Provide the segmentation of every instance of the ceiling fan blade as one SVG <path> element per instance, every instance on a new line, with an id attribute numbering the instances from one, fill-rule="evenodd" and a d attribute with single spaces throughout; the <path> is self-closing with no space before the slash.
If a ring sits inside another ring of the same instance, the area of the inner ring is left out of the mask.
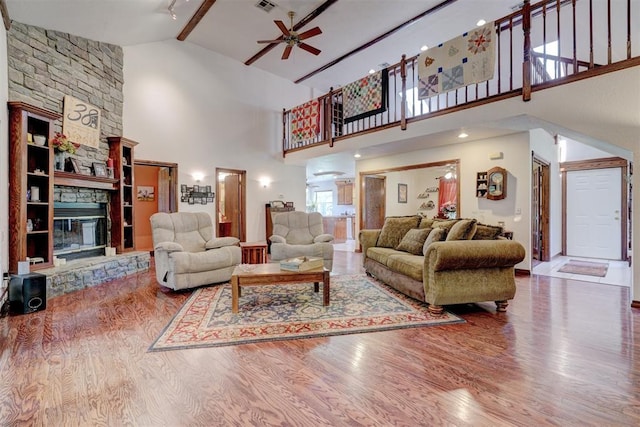
<path id="1" fill-rule="evenodd" d="M 284 50 L 281 59 L 284 60 L 288 59 L 289 56 L 292 50 L 292 46 L 288 45 L 287 45 Z"/>
<path id="2" fill-rule="evenodd" d="M 285 40 L 281 38 L 282 39 L 268 40 L 258 40 L 257 43 L 269 43 L 267 44 L 280 43 L 285 41 Z"/>
<path id="3" fill-rule="evenodd" d="M 318 49 L 305 43 L 301 43 L 303 42 L 299 43 L 298 44 L 298 45 L 300 48 L 305 50 L 313 54 L 314 55 L 318 55 L 322 51 Z"/>
<path id="4" fill-rule="evenodd" d="M 319 27 L 315 27 L 298 35 L 298 40 L 302 40 L 318 35 L 322 33 L 321 29 Z"/>
<path id="5" fill-rule="evenodd" d="M 283 21 L 279 20 L 274 20 L 274 22 L 278 27 L 284 35 L 286 37 L 287 37 L 291 34 L 290 33 Z"/>

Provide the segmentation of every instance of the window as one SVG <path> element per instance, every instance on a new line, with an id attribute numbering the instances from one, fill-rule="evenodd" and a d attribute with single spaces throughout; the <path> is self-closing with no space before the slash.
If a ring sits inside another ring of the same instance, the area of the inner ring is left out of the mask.
<path id="1" fill-rule="evenodd" d="M 324 216 L 332 216 L 333 202 L 333 191 L 315 191 L 315 204 L 316 208 L 315 211 L 318 212 Z"/>

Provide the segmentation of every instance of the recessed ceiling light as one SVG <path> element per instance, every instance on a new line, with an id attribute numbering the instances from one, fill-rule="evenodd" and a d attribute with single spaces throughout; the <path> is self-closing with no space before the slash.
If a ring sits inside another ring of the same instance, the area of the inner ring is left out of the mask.
<path id="1" fill-rule="evenodd" d="M 425 51 L 428 50 L 428 46 L 427 45 L 423 45 L 420 49 L 421 51 Z"/>
<path id="2" fill-rule="evenodd" d="M 466 132 L 462 131 L 458 136 L 458 138 L 467 138 L 468 136 L 468 134 Z"/>
<path id="3" fill-rule="evenodd" d="M 375 73 L 375 69 L 370 69 L 369 72 L 369 74 L 371 74 Z"/>
<path id="4" fill-rule="evenodd" d="M 476 25 L 478 26 L 482 26 L 486 24 L 486 21 L 484 19 L 480 19 L 477 23 Z"/>
<path id="5" fill-rule="evenodd" d="M 360 158 L 361 156 L 361 154 L 357 153 L 355 154 L 354 155 L 355 158 Z"/>

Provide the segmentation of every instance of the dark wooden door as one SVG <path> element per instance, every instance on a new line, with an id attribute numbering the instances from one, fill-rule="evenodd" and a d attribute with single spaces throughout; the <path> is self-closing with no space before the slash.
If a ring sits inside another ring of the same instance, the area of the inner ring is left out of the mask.
<path id="1" fill-rule="evenodd" d="M 386 207 L 385 203 L 386 197 L 386 192 L 385 188 L 386 178 L 382 176 L 364 176 L 364 194 L 363 205 L 361 211 L 363 215 L 361 229 L 381 229 L 384 223 Z"/>
<path id="2" fill-rule="evenodd" d="M 225 190 L 224 194 L 225 206 L 225 214 L 229 222 L 230 220 L 230 227 L 229 236 L 236 237 L 241 239 L 240 232 L 242 223 L 242 219 L 240 213 L 240 176 L 236 174 L 232 174 L 225 177 L 224 182 Z"/>
<path id="3" fill-rule="evenodd" d="M 531 208 L 532 216 L 532 228 L 531 245 L 532 261 L 550 261 L 550 247 L 549 243 L 550 235 L 549 223 L 550 213 L 550 167 L 548 163 L 534 155 L 532 165 L 532 204 Z"/>

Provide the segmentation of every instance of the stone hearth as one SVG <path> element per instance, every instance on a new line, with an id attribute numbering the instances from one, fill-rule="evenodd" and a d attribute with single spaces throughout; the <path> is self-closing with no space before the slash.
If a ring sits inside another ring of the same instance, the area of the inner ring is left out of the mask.
<path id="1" fill-rule="evenodd" d="M 150 266 L 150 253 L 145 250 L 125 253 L 110 257 L 102 256 L 83 258 L 69 261 L 64 265 L 46 269 L 36 271 L 47 276 L 47 297 L 50 298 L 93 286 L 130 275 L 149 270 Z"/>

